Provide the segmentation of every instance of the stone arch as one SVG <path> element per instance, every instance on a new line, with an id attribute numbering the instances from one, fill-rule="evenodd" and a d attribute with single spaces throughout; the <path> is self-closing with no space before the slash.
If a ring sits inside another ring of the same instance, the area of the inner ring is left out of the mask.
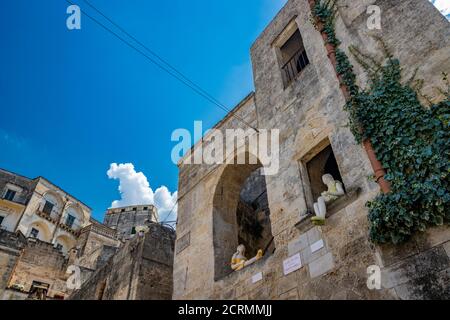
<path id="1" fill-rule="evenodd" d="M 63 248 L 62 247 L 62 251 L 65 255 L 66 254 L 70 251 L 69 250 L 76 246 L 76 241 L 70 237 L 66 235 L 62 234 L 63 235 L 58 235 L 55 240 L 55 245 L 56 247 L 56 243 L 61 244 Z"/>
<path id="2" fill-rule="evenodd" d="M 249 178 L 257 172 L 261 176 L 260 180 L 266 193 L 265 196 L 267 200 L 267 193 L 265 177 L 262 174 L 263 167 L 259 160 L 257 164 L 227 164 L 222 172 L 215 189 L 213 201 L 213 236 L 215 280 L 219 280 L 233 271 L 230 266 L 231 257 L 236 251 L 237 247 L 243 239 L 240 234 L 242 228 L 238 222 L 238 211 L 242 205 L 241 193 Z M 267 224 L 270 241 L 268 240 L 266 245 L 261 245 L 261 249 L 267 249 L 267 246 L 274 242 L 271 232 L 270 218 L 267 216 Z M 251 254 L 256 253 L 256 248 L 247 248 L 247 258 L 251 258 Z M 268 216 L 270 216 L 270 212 L 267 201 L 267 208 Z M 250 203 L 244 205 L 250 207 Z M 251 214 L 251 208 L 247 208 Z"/>
<path id="3" fill-rule="evenodd" d="M 64 203 L 65 203 L 64 199 L 61 195 L 56 192 L 52 190 L 48 190 L 43 194 L 42 199 L 41 208 L 42 210 L 46 202 L 47 201 L 53 204 L 54 205 L 54 209 L 59 215 L 64 207 Z"/>
<path id="4" fill-rule="evenodd" d="M 66 223 L 69 216 L 73 216 L 75 219 L 74 226 L 73 224 L 74 229 L 78 229 L 82 228 L 85 219 L 83 210 L 81 209 L 79 205 L 75 203 L 71 203 L 65 208 L 62 219 L 64 223 Z"/>
<path id="5" fill-rule="evenodd" d="M 31 236 L 31 232 L 33 228 L 39 231 L 37 238 L 42 241 L 47 242 L 51 242 L 52 237 L 52 233 L 50 228 L 46 222 L 44 221 L 34 221 L 34 222 L 30 224 L 28 228 L 27 235 L 29 237 Z"/>

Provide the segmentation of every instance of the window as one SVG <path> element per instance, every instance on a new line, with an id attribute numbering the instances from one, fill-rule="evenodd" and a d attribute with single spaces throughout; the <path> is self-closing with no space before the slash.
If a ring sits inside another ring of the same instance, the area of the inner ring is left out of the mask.
<path id="1" fill-rule="evenodd" d="M 134 234 L 132 235 L 136 234 L 136 228 L 134 227 L 132 227 L 131 234 Z"/>
<path id="2" fill-rule="evenodd" d="M 38 238 L 39 232 L 40 231 L 34 228 L 32 228 L 30 233 L 30 237 L 34 238 Z"/>
<path id="3" fill-rule="evenodd" d="M 148 210 L 148 207 L 144 207 L 143 210 L 146 211 Z"/>
<path id="4" fill-rule="evenodd" d="M 320 143 L 316 152 L 311 155 L 313 156 L 303 162 L 303 166 L 301 167 L 303 184 L 304 185 L 307 204 L 308 209 L 310 213 L 314 213 L 314 204 L 321 195 L 321 193 L 327 190 L 327 186 L 323 183 L 322 179 L 323 175 L 328 174 L 332 175 L 334 179 L 343 183 L 342 177 L 333 151 L 328 139 L 327 139 Z"/>
<path id="5" fill-rule="evenodd" d="M 124 213 L 125 211 L 125 209 L 121 209 L 121 212 Z"/>
<path id="6" fill-rule="evenodd" d="M 4 216 L 0 216 L 0 226 L 1 226 L 4 220 Z"/>
<path id="7" fill-rule="evenodd" d="M 56 249 L 60 251 L 62 251 L 63 247 L 63 245 L 59 243 L 56 244 Z"/>
<path id="8" fill-rule="evenodd" d="M 16 194 L 16 191 L 10 190 L 12 189 L 8 189 L 5 194 L 4 199 L 8 200 L 9 201 L 13 201 Z"/>
<path id="9" fill-rule="evenodd" d="M 281 70 L 284 88 L 288 87 L 306 67 L 309 63 L 309 60 L 305 50 L 301 34 L 296 23 L 296 17 L 294 17 L 279 36 L 276 39 L 273 44 L 275 48 L 279 64 Z"/>
<path id="10" fill-rule="evenodd" d="M 42 210 L 42 212 L 43 212 L 49 215 L 51 214 L 54 207 L 54 204 L 48 201 L 46 201 Z"/>
<path id="11" fill-rule="evenodd" d="M 49 284 L 44 283 L 37 281 L 33 281 L 29 292 L 29 299 L 38 300 L 46 300 L 48 291 L 50 286 Z"/>
<path id="12" fill-rule="evenodd" d="M 133 211 L 137 211 L 137 208 L 133 208 Z"/>
<path id="13" fill-rule="evenodd" d="M 284 81 L 285 88 L 289 86 L 289 85 L 304 68 L 309 64 L 309 60 L 307 56 L 306 52 L 304 48 L 302 38 L 298 29 L 280 48 L 281 57 L 282 65 L 282 70 Z"/>
<path id="14" fill-rule="evenodd" d="M 66 225 L 71 228 L 72 227 L 73 227 L 75 221 L 75 217 L 71 215 L 68 215 L 66 219 Z"/>

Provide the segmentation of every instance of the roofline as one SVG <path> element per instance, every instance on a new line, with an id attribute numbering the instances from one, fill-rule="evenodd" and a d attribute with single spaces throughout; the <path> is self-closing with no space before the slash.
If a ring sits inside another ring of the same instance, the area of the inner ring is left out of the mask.
<path id="1" fill-rule="evenodd" d="M 12 171 L 7 170 L 2 168 L 0 168 L 0 170 L 13 175 L 18 176 L 25 179 L 29 180 L 30 182 L 35 181 L 42 179 L 44 180 L 58 189 L 71 197 L 78 202 L 79 202 L 84 206 L 90 210 L 92 211 L 92 208 L 85 204 L 85 203 L 78 199 L 70 193 L 61 188 L 57 185 L 50 181 L 44 177 L 43 176 L 39 176 L 35 178 L 30 178 L 16 173 Z"/>
<path id="2" fill-rule="evenodd" d="M 35 178 L 33 179 L 23 175 L 15 173 L 15 172 L 9 170 L 3 169 L 5 168 L 0 168 L 0 171 L 3 171 L 9 174 L 11 174 L 28 180 L 31 182 L 31 181 L 35 181 L 37 179 Z"/>
<path id="3" fill-rule="evenodd" d="M 156 208 L 157 207 L 153 204 L 132 204 L 134 205 L 130 205 L 114 208 L 108 208 L 106 211 L 106 213 L 113 210 L 119 210 L 131 207 L 152 207 Z"/>
<path id="4" fill-rule="evenodd" d="M 220 120 L 211 128 L 213 129 L 217 129 L 224 123 L 228 120 L 242 107 L 251 99 L 255 97 L 255 93 L 256 92 L 252 91 L 246 96 L 232 109 Z M 181 165 L 186 158 L 191 154 L 204 139 L 205 136 L 201 136 L 203 137 L 198 141 L 196 141 L 186 154 L 181 157 L 177 164 L 177 166 Z"/>
<path id="5" fill-rule="evenodd" d="M 251 51 L 253 48 L 260 40 L 264 35 L 266 32 L 277 19 L 288 5 L 290 1 L 288 0 L 283 6 L 270 21 L 262 31 L 253 42 L 250 47 Z"/>

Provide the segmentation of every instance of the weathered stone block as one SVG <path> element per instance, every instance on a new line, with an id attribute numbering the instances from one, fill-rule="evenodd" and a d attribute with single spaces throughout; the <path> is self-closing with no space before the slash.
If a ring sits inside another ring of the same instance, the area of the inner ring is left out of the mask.
<path id="1" fill-rule="evenodd" d="M 308 265 L 311 278 L 315 278 L 320 276 L 326 273 L 334 268 L 334 263 L 332 254 L 331 252 L 315 260 Z"/>
<path id="2" fill-rule="evenodd" d="M 289 242 L 288 247 L 288 252 L 289 256 L 292 256 L 297 253 L 303 250 L 309 246 L 307 234 L 305 233 L 293 241 Z"/>

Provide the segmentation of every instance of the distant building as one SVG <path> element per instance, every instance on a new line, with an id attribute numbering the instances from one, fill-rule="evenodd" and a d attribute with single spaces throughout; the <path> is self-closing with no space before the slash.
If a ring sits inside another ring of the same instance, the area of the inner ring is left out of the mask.
<path id="1" fill-rule="evenodd" d="M 119 237 L 125 240 L 128 240 L 136 234 L 136 226 L 142 226 L 151 222 L 157 223 L 159 219 L 156 207 L 152 205 L 140 205 L 138 206 L 130 206 L 118 208 L 114 208 L 107 210 L 104 220 L 104 224 L 112 229 L 116 230 Z"/>
<path id="2" fill-rule="evenodd" d="M 43 177 L 39 177 L 32 179 L 21 176 L 5 170 L 0 169 L 0 225 L 2 229 L 11 232 L 15 232 L 19 231 L 27 237 L 31 237 L 52 244 L 66 255 L 70 248 L 74 247 L 82 229 L 90 224 L 91 209 L 83 203 Z"/>
<path id="3" fill-rule="evenodd" d="M 174 230 L 159 225 L 157 211 L 154 206 L 135 206 L 108 210 L 103 224 L 90 217 L 91 209 L 77 199 L 42 177 L 32 179 L 4 170 L 0 171 L 0 300 L 46 299 L 67 299 L 71 294 L 73 299 L 170 299 L 172 292 L 172 274 L 175 234 Z M 68 267 L 77 267 L 81 288 L 74 288 L 67 285 L 69 277 L 73 273 L 67 273 Z M 139 248 L 136 252 L 133 248 Z"/>

